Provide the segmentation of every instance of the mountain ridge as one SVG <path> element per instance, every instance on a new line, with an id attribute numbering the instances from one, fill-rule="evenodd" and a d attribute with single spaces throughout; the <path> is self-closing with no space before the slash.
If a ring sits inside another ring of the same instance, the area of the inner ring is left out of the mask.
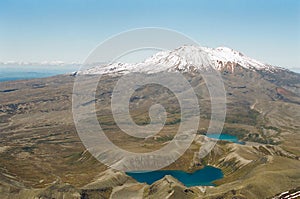
<path id="1" fill-rule="evenodd" d="M 249 70 L 267 71 L 272 73 L 280 71 L 288 71 L 288 69 L 268 64 L 258 61 L 243 54 L 242 53 L 227 47 L 222 47 L 212 48 L 189 45 L 185 45 L 170 51 L 162 51 L 155 54 L 139 63 L 123 63 L 119 62 L 100 65 L 86 69 L 87 70 L 78 71 L 78 74 L 106 74 L 119 73 L 124 74 L 132 72 L 138 72 L 153 73 L 165 71 L 171 72 L 180 71 L 185 72 L 204 71 L 209 70 L 212 68 L 219 71 L 226 70 L 233 73 L 239 67 Z"/>

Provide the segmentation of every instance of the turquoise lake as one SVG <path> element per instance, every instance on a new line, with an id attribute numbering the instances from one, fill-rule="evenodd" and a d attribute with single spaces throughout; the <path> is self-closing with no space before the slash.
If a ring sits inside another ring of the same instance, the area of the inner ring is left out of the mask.
<path id="1" fill-rule="evenodd" d="M 240 144 L 244 144 L 243 142 L 239 141 L 239 139 L 235 136 L 227 134 L 206 134 L 207 137 L 215 139 L 227 141 Z"/>
<path id="2" fill-rule="evenodd" d="M 177 170 L 162 170 L 147 172 L 126 172 L 126 174 L 132 177 L 139 182 L 144 183 L 151 184 L 158 180 L 162 179 L 165 175 L 170 175 L 172 176 L 188 187 L 195 186 L 214 186 L 213 181 L 223 178 L 223 174 L 221 170 L 217 168 L 211 166 L 207 166 L 202 169 L 198 170 L 193 173 L 188 173 L 183 171 Z"/>
<path id="3" fill-rule="evenodd" d="M 236 143 L 238 142 L 238 138 L 235 136 L 227 134 L 206 134 L 207 137 L 220 140 L 223 140 Z"/>

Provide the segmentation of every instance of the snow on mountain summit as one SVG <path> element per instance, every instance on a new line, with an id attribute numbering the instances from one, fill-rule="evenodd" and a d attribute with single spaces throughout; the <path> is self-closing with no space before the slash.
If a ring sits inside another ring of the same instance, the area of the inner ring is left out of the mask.
<path id="1" fill-rule="evenodd" d="M 138 72 L 153 73 L 165 71 L 185 71 L 183 72 L 209 70 L 210 67 L 220 71 L 225 69 L 229 71 L 234 72 L 235 68 L 238 66 L 251 70 L 264 70 L 272 72 L 276 71 L 280 68 L 265 64 L 254 59 L 248 57 L 239 52 L 229 48 L 225 47 L 211 48 L 194 46 L 190 45 L 186 45 L 171 51 L 162 51 L 155 54 L 141 63 L 136 63 L 132 64 L 126 63 L 114 63 L 103 65 L 98 66 L 85 70 L 79 72 L 79 74 L 100 74 L 123 73 Z"/>

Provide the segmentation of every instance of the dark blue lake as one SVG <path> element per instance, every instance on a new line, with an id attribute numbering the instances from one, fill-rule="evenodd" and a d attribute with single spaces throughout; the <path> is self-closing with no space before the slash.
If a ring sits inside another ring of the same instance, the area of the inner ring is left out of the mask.
<path id="1" fill-rule="evenodd" d="M 61 74 L 65 74 L 76 70 L 76 66 L 6 66 L 0 65 L 0 82 L 8 81 L 21 80 L 38 78 L 42 78 Z"/>
<path id="2" fill-rule="evenodd" d="M 59 74 L 61 73 L 49 72 L 50 73 L 44 72 L 46 73 L 38 72 L 11 72 L 9 73 L 4 73 L 0 75 L 0 82 L 7 81 L 22 80 L 29 79 L 40 78 L 52 76 Z"/>
<path id="3" fill-rule="evenodd" d="M 188 187 L 195 186 L 214 186 L 213 181 L 223 178 L 223 174 L 221 170 L 217 168 L 211 166 L 207 166 L 202 169 L 198 170 L 193 173 L 188 173 L 183 171 L 177 170 L 162 170 L 147 172 L 126 172 L 126 174 L 132 177 L 139 182 L 144 183 L 151 184 L 158 180 L 162 179 L 165 175 L 170 175 L 172 176 L 181 182 L 186 186 Z"/>

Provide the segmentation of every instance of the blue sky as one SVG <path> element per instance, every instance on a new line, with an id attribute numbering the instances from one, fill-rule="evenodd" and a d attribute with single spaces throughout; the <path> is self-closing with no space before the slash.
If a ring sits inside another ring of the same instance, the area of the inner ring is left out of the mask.
<path id="1" fill-rule="evenodd" d="M 272 64 L 290 68 L 300 68 L 300 0 L 274 0 L 270 1 L 264 0 L 228 0 L 224 1 L 216 0 L 191 1 L 177 0 L 113 0 L 107 1 L 85 0 L 1 0 L 0 5 L 0 61 L 46 61 L 61 60 L 67 62 L 82 62 L 93 48 L 110 36 L 129 29 L 145 27 L 162 27 L 177 30 L 193 38 L 202 45 L 210 47 L 227 46 L 259 60 Z"/>

